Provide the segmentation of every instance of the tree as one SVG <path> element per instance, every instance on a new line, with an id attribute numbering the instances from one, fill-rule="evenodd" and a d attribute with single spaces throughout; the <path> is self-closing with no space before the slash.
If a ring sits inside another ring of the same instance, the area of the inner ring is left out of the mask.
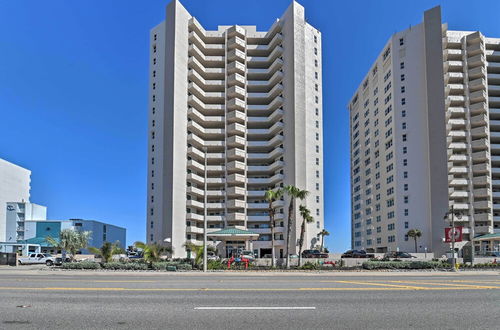
<path id="1" fill-rule="evenodd" d="M 112 243 L 108 242 L 104 242 L 101 248 L 91 247 L 88 248 L 89 251 L 94 254 L 100 256 L 103 262 L 107 263 L 111 261 L 113 256 L 114 255 L 121 254 L 125 253 L 124 249 L 119 246 L 119 242 Z"/>
<path id="2" fill-rule="evenodd" d="M 71 229 L 65 229 L 60 232 L 58 241 L 50 236 L 46 237 L 46 241 L 51 245 L 61 250 L 64 255 L 68 251 L 71 255 L 71 261 L 74 261 L 74 257 L 78 251 L 87 247 L 92 232 L 88 231 L 79 231 Z M 65 259 L 63 255 L 63 260 Z"/>
<path id="3" fill-rule="evenodd" d="M 331 234 L 325 229 L 322 230 L 322 231 L 317 234 L 321 236 L 321 246 L 320 251 L 323 252 L 324 240 L 324 236 L 328 236 Z"/>
<path id="4" fill-rule="evenodd" d="M 151 263 L 160 261 L 162 256 L 166 253 L 172 253 L 172 248 L 155 243 L 151 244 L 146 244 L 142 242 L 138 241 L 134 243 L 135 247 L 142 250 L 142 254 L 145 261 Z"/>
<path id="5" fill-rule="evenodd" d="M 299 242 L 299 262 L 298 266 L 300 267 L 302 263 L 302 252 L 303 246 L 306 227 L 306 222 L 310 223 L 314 221 L 314 219 L 311 215 L 310 210 L 306 207 L 302 205 L 299 206 L 299 211 L 301 216 L 303 220 L 301 226 L 301 230 Z"/>
<path id="6" fill-rule="evenodd" d="M 421 237 L 422 236 L 422 232 L 420 230 L 416 229 L 410 229 L 407 233 L 408 236 L 413 238 L 414 239 L 415 247 L 415 253 L 417 253 L 417 238 Z"/>
<path id="7" fill-rule="evenodd" d="M 198 266 L 202 264 L 203 262 L 203 258 L 204 252 L 203 245 L 197 245 L 193 243 L 187 243 L 187 241 L 184 245 L 185 248 L 195 254 L 195 258 L 194 263 Z M 213 246 L 207 245 L 207 253 L 208 251 L 212 252 L 215 252 L 215 248 Z"/>
<path id="8" fill-rule="evenodd" d="M 304 200 L 309 193 L 307 190 L 302 190 L 296 187 L 291 185 L 284 186 L 284 190 L 290 198 L 288 210 L 287 232 L 286 251 L 286 268 L 290 268 L 289 248 L 290 244 L 290 239 L 293 221 L 295 212 L 294 201 L 296 199 Z"/>
<path id="9" fill-rule="evenodd" d="M 275 258 L 275 239 L 274 235 L 275 227 L 275 210 L 272 205 L 275 201 L 281 198 L 283 194 L 283 190 L 280 188 L 276 190 L 268 189 L 265 194 L 265 199 L 268 201 L 269 205 L 268 211 L 270 219 L 271 233 L 271 238 L 272 258 L 272 267 L 274 268 L 276 263 Z"/>

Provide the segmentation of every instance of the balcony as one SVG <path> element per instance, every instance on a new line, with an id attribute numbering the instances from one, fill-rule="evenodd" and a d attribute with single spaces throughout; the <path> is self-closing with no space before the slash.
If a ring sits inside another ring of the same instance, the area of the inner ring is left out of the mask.
<path id="1" fill-rule="evenodd" d="M 227 71 L 229 74 L 238 73 L 243 75 L 245 74 L 245 70 L 246 68 L 244 64 L 239 62 L 233 62 L 227 65 Z"/>
<path id="2" fill-rule="evenodd" d="M 230 147 L 237 147 L 244 148 L 246 141 L 243 137 L 235 135 L 230 137 L 227 140 L 227 145 Z"/>
<path id="3" fill-rule="evenodd" d="M 474 140 L 471 142 L 471 146 L 474 151 L 479 150 L 483 150 L 488 149 L 490 143 L 488 139 L 485 139 L 483 138 L 481 139 Z M 484 134 L 483 130 L 478 130 L 481 132 Z"/>
<path id="4" fill-rule="evenodd" d="M 281 94 L 283 91 L 283 84 L 279 84 L 275 86 L 268 92 L 266 93 L 248 93 L 249 104 L 250 103 L 265 102 L 269 102 L 270 101 Z"/>
<path id="5" fill-rule="evenodd" d="M 247 72 L 247 79 L 250 80 L 260 80 L 269 79 L 274 73 L 282 68 L 284 62 L 280 59 L 278 59 L 272 63 L 269 67 L 270 68 L 249 68 Z"/>
<path id="6" fill-rule="evenodd" d="M 238 208 L 245 208 L 245 202 L 244 200 L 240 200 L 234 199 L 232 200 L 228 200 L 227 205 L 228 208 L 233 208 L 231 209 Z"/>
<path id="7" fill-rule="evenodd" d="M 469 70 L 468 73 L 469 79 L 473 80 L 474 79 L 481 78 L 485 78 L 486 76 L 486 71 L 484 67 L 480 66 Z"/>
<path id="8" fill-rule="evenodd" d="M 212 125 L 219 124 L 223 124 L 224 120 L 224 116 L 206 116 L 204 115 L 200 112 L 192 107 L 189 107 L 187 112 L 188 118 L 189 118 L 199 123 L 208 124 L 214 124 Z"/>
<path id="9" fill-rule="evenodd" d="M 232 86 L 237 85 L 241 87 L 245 87 L 245 77 L 237 73 L 234 73 L 227 78 L 227 82 L 229 86 Z"/>
<path id="10" fill-rule="evenodd" d="M 472 93 L 471 92 L 469 97 L 471 102 L 471 103 L 484 102 L 486 101 L 487 97 L 487 95 L 485 91 L 484 90 L 481 90 L 477 91 Z"/>
<path id="11" fill-rule="evenodd" d="M 227 91 L 227 95 L 229 98 L 233 98 L 236 97 L 242 99 L 246 98 L 245 97 L 245 89 L 239 86 L 231 86 Z"/>
<path id="12" fill-rule="evenodd" d="M 191 213 L 187 212 L 189 213 L 186 213 L 186 218 L 187 220 L 202 221 L 204 220 L 204 216 L 201 214 Z"/>
<path id="13" fill-rule="evenodd" d="M 228 38 L 235 36 L 242 38 L 245 38 L 246 34 L 246 30 L 242 27 L 237 25 L 234 25 L 226 30 L 226 31 Z"/>
<path id="14" fill-rule="evenodd" d="M 240 160 L 240 161 L 245 159 L 246 154 L 244 150 L 236 148 L 232 148 L 227 151 L 227 159 L 232 160 Z"/>
<path id="15" fill-rule="evenodd" d="M 488 127 L 484 126 L 479 126 L 481 127 L 478 127 L 471 129 L 471 136 L 474 138 L 472 139 L 484 138 L 488 136 L 489 131 Z"/>
<path id="16" fill-rule="evenodd" d="M 196 133 L 196 135 L 201 136 L 207 137 L 222 138 L 224 135 L 224 129 L 218 128 L 205 128 L 193 121 L 188 121 L 187 128 L 191 133 Z"/>
<path id="17" fill-rule="evenodd" d="M 246 191 L 244 188 L 240 187 L 228 187 L 227 191 L 227 195 L 230 197 L 237 197 L 244 196 L 246 192 Z"/>
<path id="18" fill-rule="evenodd" d="M 454 187 L 467 186 L 468 184 L 468 183 L 467 179 L 454 179 L 452 175 L 452 179 L 453 178 L 449 183 L 449 185 Z"/>
<path id="19" fill-rule="evenodd" d="M 199 61 L 194 57 L 190 57 L 188 60 L 188 68 L 196 70 L 204 79 L 207 79 L 220 80 L 224 79 L 225 74 L 225 70 L 222 68 L 210 68 L 206 67 Z"/>
<path id="20" fill-rule="evenodd" d="M 474 186 L 480 186 L 489 185 L 491 181 L 490 177 L 486 175 L 482 176 L 477 176 L 473 178 L 473 182 Z"/>
<path id="21" fill-rule="evenodd" d="M 192 226 L 187 226 L 186 229 L 186 233 L 197 234 L 203 234 L 204 230 L 203 228 Z"/>
<path id="22" fill-rule="evenodd" d="M 266 67 L 270 64 L 276 60 L 281 56 L 283 52 L 283 48 L 279 46 L 278 45 L 268 56 L 264 57 L 249 56 L 248 59 L 247 66 L 250 68 L 261 68 Z"/>
<path id="23" fill-rule="evenodd" d="M 235 160 L 228 163 L 227 164 L 227 171 L 231 173 L 236 172 L 240 172 L 244 171 L 246 167 L 245 163 L 240 161 Z"/>
<path id="24" fill-rule="evenodd" d="M 275 148 L 275 149 L 268 153 L 248 153 L 248 159 L 253 160 L 257 160 L 266 161 L 273 160 L 283 155 L 284 149 L 282 148 Z"/>
<path id="25" fill-rule="evenodd" d="M 229 221 L 244 221 L 245 219 L 245 214 L 243 213 L 233 212 L 235 213 L 228 213 L 226 217 L 226 220 Z"/>
<path id="26" fill-rule="evenodd" d="M 485 55 L 479 54 L 477 55 L 476 55 L 467 59 L 468 67 L 473 68 L 479 66 L 484 66 L 486 60 L 484 56 Z"/>
<path id="27" fill-rule="evenodd" d="M 246 130 L 245 126 L 238 123 L 234 123 L 227 126 L 227 128 L 228 134 L 244 136 Z"/>
<path id="28" fill-rule="evenodd" d="M 235 110 L 230 112 L 227 115 L 227 121 L 230 123 L 237 122 L 241 124 L 244 124 L 246 119 L 246 117 L 245 113 L 240 111 Z"/>
<path id="29" fill-rule="evenodd" d="M 283 130 L 284 124 L 281 122 L 277 122 L 269 128 L 267 129 L 248 129 L 247 135 L 251 137 L 256 137 L 269 136 L 278 134 Z"/>
<path id="30" fill-rule="evenodd" d="M 204 203 L 202 202 L 197 201 L 193 200 L 187 200 L 186 202 L 186 206 L 191 208 L 195 208 L 202 209 L 204 208 Z"/>
<path id="31" fill-rule="evenodd" d="M 249 185 L 269 185 L 278 183 L 283 181 L 284 177 L 283 174 L 277 174 L 273 176 L 266 178 L 247 178 L 247 181 Z"/>
<path id="32" fill-rule="evenodd" d="M 241 38 L 237 36 L 235 36 L 233 37 L 227 41 L 227 45 L 228 49 L 232 49 L 236 48 L 241 50 L 244 51 L 245 49 L 245 45 L 246 45 L 245 41 Z"/>
<path id="33" fill-rule="evenodd" d="M 244 184 L 245 182 L 245 176 L 240 174 L 232 174 L 228 176 L 227 179 L 228 184 Z"/>
<path id="34" fill-rule="evenodd" d="M 477 197 L 487 197 L 491 195 L 491 190 L 488 188 L 481 188 L 479 189 L 474 189 L 473 192 L 474 196 Z"/>
<path id="35" fill-rule="evenodd" d="M 448 147 L 453 150 L 466 150 L 467 148 L 467 144 L 465 143 L 461 143 L 453 142 L 455 143 L 450 143 Z"/>
<path id="36" fill-rule="evenodd" d="M 474 230 L 476 235 L 480 235 L 493 233 L 493 226 L 483 225 L 476 225 Z"/>
<path id="37" fill-rule="evenodd" d="M 208 113 L 211 115 L 223 114 L 224 112 L 224 105 L 220 104 L 210 104 L 202 102 L 202 101 L 193 95 L 189 95 L 191 96 L 188 96 L 188 105 L 198 110 L 199 112 L 204 113 Z"/>
<path id="38" fill-rule="evenodd" d="M 489 173 L 491 168 L 489 163 L 484 163 L 480 164 L 472 165 L 472 172 L 475 174 L 480 174 Z"/>
<path id="39" fill-rule="evenodd" d="M 476 103 L 472 105 L 469 106 L 470 112 L 474 115 L 485 113 L 486 113 L 487 105 L 485 102 L 479 102 L 481 103 Z"/>
<path id="40" fill-rule="evenodd" d="M 483 114 L 479 114 L 481 115 L 478 115 L 471 117 L 471 125 L 474 127 L 480 126 L 484 126 L 487 124 L 488 120 L 488 119 L 487 115 Z"/>
<path id="41" fill-rule="evenodd" d="M 246 106 L 246 105 L 245 101 L 238 98 L 231 98 L 227 103 L 227 108 L 230 110 L 239 110 L 244 111 Z"/>
<path id="42" fill-rule="evenodd" d="M 246 53 L 238 49 L 234 49 L 227 53 L 227 57 L 229 61 L 238 61 L 242 63 L 244 63 L 246 58 Z"/>
<path id="43" fill-rule="evenodd" d="M 481 152 L 476 152 L 472 153 L 472 158 L 474 162 L 482 162 L 487 160 L 488 158 L 489 160 L 489 152 L 487 151 L 479 151 Z"/>
<path id="44" fill-rule="evenodd" d="M 477 201 L 479 202 L 474 202 L 474 208 L 477 209 L 491 209 L 492 207 L 492 202 L 490 201 Z"/>
<path id="45" fill-rule="evenodd" d="M 467 54 L 471 55 L 475 55 L 486 52 L 485 51 L 485 48 L 483 43 L 476 43 L 472 45 L 467 47 Z"/>
<path id="46" fill-rule="evenodd" d="M 453 72 L 462 71 L 463 63 L 462 61 L 445 61 L 444 64 L 444 71 L 447 72 Z"/>
<path id="47" fill-rule="evenodd" d="M 466 174 L 467 172 L 467 167 L 453 166 L 449 171 L 449 173 L 456 175 L 457 174 Z"/>
<path id="48" fill-rule="evenodd" d="M 278 97 L 269 103 L 270 104 L 264 105 L 259 104 L 257 105 L 248 105 L 247 110 L 248 108 L 248 115 L 251 116 L 259 114 L 265 115 L 266 114 L 270 114 L 270 112 L 274 111 L 283 105 L 283 99 L 282 97 Z"/>
<path id="49" fill-rule="evenodd" d="M 463 118 L 465 115 L 465 108 L 461 107 L 449 107 L 446 113 L 447 119 L 454 118 L 459 118 L 463 119 Z"/>
<path id="50" fill-rule="evenodd" d="M 269 116 L 255 117 L 256 116 L 251 117 L 248 117 L 248 121 L 250 124 L 265 123 L 271 122 L 275 122 L 279 120 L 283 117 L 284 113 L 284 111 L 280 109 L 273 111 Z"/>
<path id="51" fill-rule="evenodd" d="M 486 89 L 486 80 L 483 78 L 479 78 L 469 82 L 469 90 L 474 91 L 480 90 L 482 89 Z"/>
<path id="52" fill-rule="evenodd" d="M 193 82 L 192 82 L 188 84 L 188 91 L 204 102 L 213 103 L 220 103 L 224 102 L 224 93 L 222 92 L 206 92 L 195 83 Z"/>
<path id="53" fill-rule="evenodd" d="M 272 138 L 272 139 L 265 141 L 250 141 L 248 142 L 248 146 L 249 152 L 256 152 L 257 149 L 265 149 L 274 148 L 279 145 L 283 143 L 284 139 L 285 138 L 281 135 L 277 135 Z"/>

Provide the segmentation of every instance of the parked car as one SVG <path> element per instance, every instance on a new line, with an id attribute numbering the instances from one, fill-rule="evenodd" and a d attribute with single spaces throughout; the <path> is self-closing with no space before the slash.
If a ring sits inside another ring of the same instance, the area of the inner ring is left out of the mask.
<path id="1" fill-rule="evenodd" d="M 393 258 L 397 259 L 404 258 L 416 258 L 416 256 L 414 256 L 406 252 L 396 251 L 391 251 L 393 252 L 389 252 L 385 253 L 384 258 Z"/>
<path id="2" fill-rule="evenodd" d="M 207 259 L 210 260 L 217 260 L 221 259 L 214 253 L 216 252 L 208 251 L 207 254 Z"/>
<path id="3" fill-rule="evenodd" d="M 305 258 L 328 258 L 328 254 L 327 253 L 323 253 L 318 250 L 304 250 L 302 253 L 302 257 Z"/>
<path id="4" fill-rule="evenodd" d="M 20 265 L 35 264 L 46 264 L 47 266 L 51 266 L 55 264 L 56 262 L 56 258 L 49 254 L 45 253 L 31 253 L 26 257 L 24 257 L 18 258 L 18 264 Z"/>
<path id="5" fill-rule="evenodd" d="M 347 251 L 341 255 L 341 258 L 374 258 L 375 256 L 374 254 L 370 254 L 368 253 L 364 250 L 349 250 Z"/>

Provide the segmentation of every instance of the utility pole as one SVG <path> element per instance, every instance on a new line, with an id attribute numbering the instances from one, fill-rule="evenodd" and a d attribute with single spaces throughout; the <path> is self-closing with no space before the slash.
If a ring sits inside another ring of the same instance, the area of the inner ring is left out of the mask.
<path id="1" fill-rule="evenodd" d="M 203 229 L 204 227 L 203 248 L 203 272 L 207 272 L 207 218 L 207 147 L 204 147 L 204 201 L 204 217 L 203 224 L 204 222 Z"/>
<path id="2" fill-rule="evenodd" d="M 456 269 L 455 248 L 455 232 L 454 213 L 454 205 L 452 205 L 451 212 L 452 218 L 451 216 L 452 233 L 451 237 L 452 241 L 452 269 L 455 273 Z"/>

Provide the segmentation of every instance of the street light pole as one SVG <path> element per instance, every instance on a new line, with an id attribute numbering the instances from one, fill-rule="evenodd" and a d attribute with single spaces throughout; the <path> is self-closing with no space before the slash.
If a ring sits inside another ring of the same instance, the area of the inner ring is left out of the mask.
<path id="1" fill-rule="evenodd" d="M 455 250 L 455 232 L 454 213 L 454 205 L 452 205 L 451 212 L 452 217 L 451 218 L 452 232 L 451 236 L 452 244 L 452 263 L 453 271 L 456 271 L 456 267 Z"/>
<path id="2" fill-rule="evenodd" d="M 204 221 L 203 229 L 204 227 L 203 248 L 203 272 L 207 272 L 207 218 L 207 149 L 208 148 L 204 147 L 204 199 Z"/>

